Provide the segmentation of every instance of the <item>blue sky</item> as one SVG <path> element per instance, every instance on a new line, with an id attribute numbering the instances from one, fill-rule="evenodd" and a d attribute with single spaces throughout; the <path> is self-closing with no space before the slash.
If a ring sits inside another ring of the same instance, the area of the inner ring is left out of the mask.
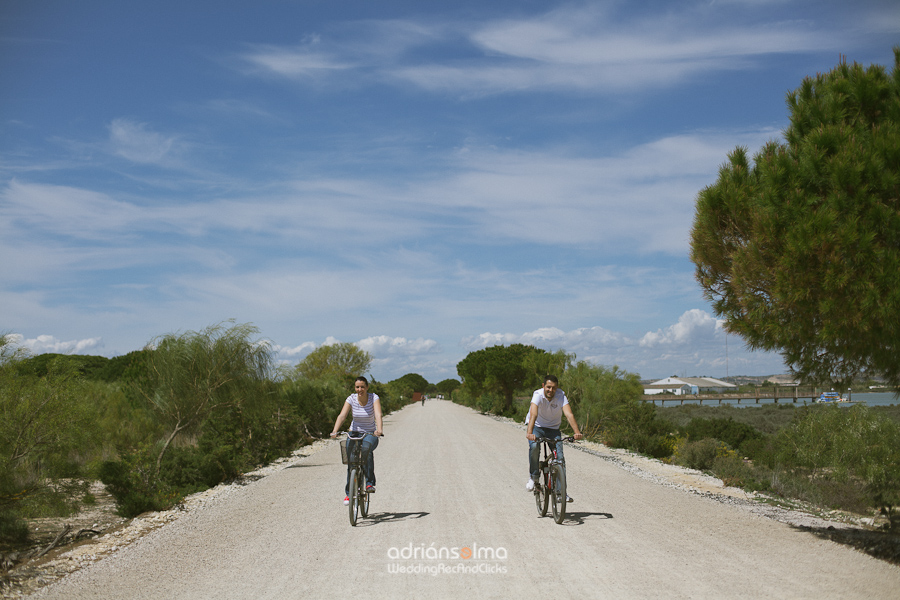
<path id="1" fill-rule="evenodd" d="M 789 120 L 784 98 L 806 76 L 829 70 L 841 60 L 892 65 L 892 45 L 900 43 L 900 4 L 894 1 L 821 2 L 749 0 L 693 2 L 380 1 L 156 2 L 1 0 L 0 16 L 0 329 L 33 351 L 112 355 L 135 351 L 162 334 L 200 329 L 229 319 L 256 325 L 284 362 L 295 363 L 316 347 L 337 341 L 357 343 L 375 357 L 372 374 L 383 382 L 413 371 L 434 382 L 457 375 L 455 366 L 467 353 L 493 344 L 526 343 L 655 378 L 677 375 L 762 375 L 787 372 L 778 354 L 748 352 L 739 338 L 725 335 L 694 278 L 688 243 L 697 192 L 714 181 L 727 153 L 739 145 L 755 150 L 780 135 Z"/>

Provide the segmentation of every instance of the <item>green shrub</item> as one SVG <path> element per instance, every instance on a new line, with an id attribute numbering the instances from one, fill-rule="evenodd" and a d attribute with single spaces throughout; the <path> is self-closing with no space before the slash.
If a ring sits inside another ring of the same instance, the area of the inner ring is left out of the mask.
<path id="1" fill-rule="evenodd" d="M 624 448 L 656 458 L 665 458 L 671 455 L 672 444 L 671 433 L 674 428 L 671 423 L 658 417 L 657 410 L 653 404 L 627 399 L 608 408 L 602 415 L 605 427 L 601 436 L 608 445 Z"/>
<path id="2" fill-rule="evenodd" d="M 22 520 L 26 518 L 69 515 L 78 503 L 79 491 L 83 489 L 87 463 L 99 446 L 94 408 L 88 399 L 85 383 L 71 363 L 54 359 L 43 362 L 43 376 L 19 373 L 16 361 L 0 363 L 0 522 L 0 544 L 16 544 L 23 540 Z"/>
<path id="3" fill-rule="evenodd" d="M 29 542 L 30 536 L 28 525 L 26 521 L 14 510 L 9 508 L 5 509 L 0 509 L 0 552 L 8 551 L 25 545 Z"/>
<path id="4" fill-rule="evenodd" d="M 302 423 L 298 427 L 304 426 L 310 436 L 319 437 L 325 437 L 332 429 L 335 421 L 343 406 L 345 400 L 349 393 L 341 382 L 337 380 L 311 380 L 299 378 L 297 379 L 287 379 L 279 383 L 279 393 L 287 404 L 293 408 L 294 413 Z"/>
<path id="5" fill-rule="evenodd" d="M 695 441 L 688 441 L 678 447 L 676 453 L 673 457 L 673 462 L 686 467 L 703 471 L 707 471 L 711 469 L 716 458 L 720 451 L 721 442 L 710 438 L 707 438 Z"/>
<path id="6" fill-rule="evenodd" d="M 155 470 L 154 459 L 149 453 L 145 452 L 123 452 L 121 460 L 103 462 L 99 469 L 99 478 L 105 485 L 107 490 L 116 500 L 118 514 L 127 518 L 132 518 L 145 512 L 162 510 L 170 507 L 178 497 L 154 475 Z"/>
<path id="7" fill-rule="evenodd" d="M 726 453 L 724 454 L 717 454 L 713 460 L 710 469 L 715 476 L 722 480 L 725 485 L 747 489 L 753 489 L 760 490 L 763 486 L 757 481 L 755 472 L 752 467 L 748 464 L 738 455 L 734 453 Z"/>
<path id="8" fill-rule="evenodd" d="M 0 551 L 5 551 L 27 542 L 29 538 L 29 532 L 27 524 L 22 516 L 21 507 L 22 498 L 29 492 L 13 479 L 12 473 L 0 471 Z"/>
<path id="9" fill-rule="evenodd" d="M 818 488 L 817 501 L 850 508 L 860 505 L 862 496 L 892 519 L 892 526 L 896 525 L 895 509 L 900 503 L 900 426 L 897 422 L 862 405 L 847 408 L 838 406 L 812 407 L 799 411 L 795 421 L 775 437 L 775 462 L 794 472 L 802 474 Z"/>
<path id="10" fill-rule="evenodd" d="M 740 453 L 744 456 L 760 464 L 773 468 L 776 464 L 775 455 L 776 454 L 773 436 L 764 436 L 747 440 L 740 446 Z"/>
<path id="11" fill-rule="evenodd" d="M 661 417 L 674 423 L 678 428 L 683 429 L 694 419 L 731 419 L 739 423 L 745 424 L 765 435 L 773 434 L 787 426 L 793 421 L 797 408 L 794 404 L 769 404 L 737 407 L 728 403 L 720 406 L 712 405 L 686 404 L 677 406 L 659 407 L 659 413 Z"/>
<path id="12" fill-rule="evenodd" d="M 698 440 L 706 438 L 712 438 L 724 442 L 733 448 L 739 448 L 747 441 L 763 438 L 762 434 L 752 427 L 746 424 L 740 423 L 729 417 L 724 419 L 706 419 L 702 418 L 694 419 L 685 427 L 685 433 L 693 440 Z"/>

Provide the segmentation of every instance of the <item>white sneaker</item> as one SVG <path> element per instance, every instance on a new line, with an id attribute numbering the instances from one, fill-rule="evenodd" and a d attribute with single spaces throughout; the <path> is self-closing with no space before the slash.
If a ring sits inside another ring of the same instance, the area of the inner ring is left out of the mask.
<path id="1" fill-rule="evenodd" d="M 574 499 L 567 494 L 567 503 L 573 503 L 574 501 Z"/>
<path id="2" fill-rule="evenodd" d="M 529 477 L 526 484 L 526 491 L 530 492 L 534 490 L 534 486 L 535 484 L 534 480 L 530 477 Z"/>

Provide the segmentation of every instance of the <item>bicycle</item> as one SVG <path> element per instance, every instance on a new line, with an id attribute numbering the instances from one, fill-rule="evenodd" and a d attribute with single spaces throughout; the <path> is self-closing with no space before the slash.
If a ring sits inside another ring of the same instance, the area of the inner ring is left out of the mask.
<path id="1" fill-rule="evenodd" d="M 575 441 L 573 437 L 568 437 L 557 440 L 553 438 L 539 437 L 534 441 L 543 445 L 543 458 L 539 465 L 539 479 L 534 486 L 534 494 L 537 510 L 540 517 L 546 516 L 548 505 L 552 505 L 552 513 L 556 523 L 561 524 L 565 516 L 567 497 L 565 472 L 563 466 L 557 455 L 556 444 L 564 441 L 569 442 Z"/>
<path id="2" fill-rule="evenodd" d="M 365 432 L 346 432 L 346 439 L 340 441 L 342 460 L 343 464 L 348 464 L 350 468 L 349 481 L 349 517 L 351 526 L 356 526 L 359 516 L 367 518 L 370 504 L 370 493 L 366 488 L 364 461 L 362 453 L 362 439 L 366 436 Z M 347 447 L 350 440 L 357 441 L 352 447 L 352 451 L 348 451 Z"/>

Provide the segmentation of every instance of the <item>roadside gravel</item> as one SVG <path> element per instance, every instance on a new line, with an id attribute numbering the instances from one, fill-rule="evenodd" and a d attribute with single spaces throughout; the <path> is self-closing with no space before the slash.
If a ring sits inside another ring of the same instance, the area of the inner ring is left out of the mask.
<path id="1" fill-rule="evenodd" d="M 114 501 L 104 504 L 107 510 L 97 510 L 89 506 L 84 514 L 64 521 L 68 523 L 81 522 L 85 524 L 106 521 L 102 528 L 109 531 L 101 536 L 50 552 L 45 558 L 28 561 L 11 571 L 12 586 L 0 589 L 0 599 L 21 599 L 66 576 L 112 555 L 153 531 L 177 520 L 190 512 L 201 510 L 227 500 L 232 494 L 239 493 L 248 484 L 296 464 L 305 458 L 332 446 L 333 440 L 318 440 L 295 451 L 290 455 L 244 475 L 241 479 L 188 496 L 184 501 L 170 510 L 146 513 L 130 520 L 119 517 L 114 513 Z M 106 492 L 95 488 L 93 492 L 98 496 Z"/>

